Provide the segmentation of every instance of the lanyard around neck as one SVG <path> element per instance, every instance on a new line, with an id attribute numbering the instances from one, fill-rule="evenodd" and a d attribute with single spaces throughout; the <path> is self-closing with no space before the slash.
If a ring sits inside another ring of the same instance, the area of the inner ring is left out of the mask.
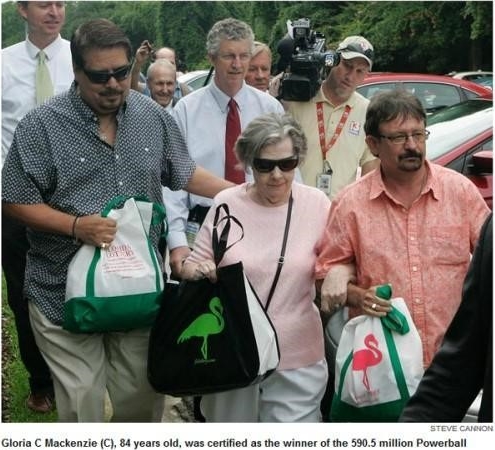
<path id="1" fill-rule="evenodd" d="M 319 102 L 316 104 L 317 110 L 317 115 L 319 136 L 320 146 L 322 152 L 323 160 L 326 160 L 326 156 L 337 140 L 346 122 L 352 108 L 347 104 L 334 133 L 327 146 L 325 143 L 325 130 L 324 121 L 323 106 L 323 102 Z"/>

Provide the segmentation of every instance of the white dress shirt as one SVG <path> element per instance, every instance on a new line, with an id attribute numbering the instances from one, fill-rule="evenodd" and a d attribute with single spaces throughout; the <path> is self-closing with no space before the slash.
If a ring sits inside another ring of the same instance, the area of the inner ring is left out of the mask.
<path id="1" fill-rule="evenodd" d="M 35 86 L 35 73 L 38 62 L 37 57 L 39 49 L 27 39 L 2 50 L 2 167 L 13 139 L 14 132 L 17 125 L 27 112 L 36 107 Z M 68 90 L 74 78 L 71 59 L 70 42 L 59 37 L 44 49 L 47 59 L 46 63 L 49 70 L 55 94 Z"/>
<path id="2" fill-rule="evenodd" d="M 181 99 L 174 107 L 173 114 L 186 141 L 191 158 L 200 166 L 220 177 L 224 177 L 225 161 L 225 139 L 229 97 L 218 88 L 214 80 L 209 85 L 194 91 Z M 167 211 L 169 230 L 167 241 L 170 249 L 188 245 L 185 233 L 189 211 L 196 205 L 211 206 L 211 200 L 207 198 L 190 194 L 184 191 L 172 191 L 164 189 L 164 200 Z M 243 86 L 234 98 L 238 105 L 242 131 L 251 120 L 265 113 L 274 112 L 283 114 L 284 110 L 282 106 L 275 98 L 248 85 L 244 81 Z M 246 181 L 252 180 L 252 175 L 246 172 Z"/>

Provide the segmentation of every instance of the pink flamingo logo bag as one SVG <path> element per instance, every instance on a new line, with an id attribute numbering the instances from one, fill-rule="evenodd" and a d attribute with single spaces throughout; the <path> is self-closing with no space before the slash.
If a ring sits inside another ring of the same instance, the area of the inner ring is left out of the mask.
<path id="1" fill-rule="evenodd" d="M 404 300 L 400 298 L 392 298 L 393 311 L 382 319 L 364 315 L 356 317 L 347 322 L 344 327 L 337 351 L 335 373 L 335 393 L 332 403 L 331 420 L 335 422 L 393 422 L 397 420 L 406 402 L 416 389 L 423 374 L 422 353 L 421 340 Z M 378 297 L 391 299 L 391 285 L 382 285 L 377 290 Z"/>

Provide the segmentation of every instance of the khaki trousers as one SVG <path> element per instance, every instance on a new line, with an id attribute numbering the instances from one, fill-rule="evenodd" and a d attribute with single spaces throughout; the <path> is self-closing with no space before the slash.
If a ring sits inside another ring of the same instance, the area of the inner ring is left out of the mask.
<path id="1" fill-rule="evenodd" d="M 149 329 L 139 329 L 128 332 L 120 332 L 85 334 L 77 334 L 71 333 L 52 323 L 44 316 L 30 300 L 29 305 L 30 318 L 37 344 L 50 369 L 53 378 L 58 418 L 60 422 L 104 422 L 105 393 L 108 392 L 113 412 L 112 422 L 160 422 L 163 414 L 164 404 L 164 396 L 154 392 L 147 380 L 147 361 Z"/>

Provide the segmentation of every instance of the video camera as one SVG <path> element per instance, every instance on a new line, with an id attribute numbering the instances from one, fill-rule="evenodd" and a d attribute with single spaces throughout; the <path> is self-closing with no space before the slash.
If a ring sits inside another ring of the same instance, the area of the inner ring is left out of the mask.
<path id="1" fill-rule="evenodd" d="M 278 43 L 277 50 L 280 55 L 280 60 L 278 66 L 280 71 L 286 71 L 282 76 L 279 97 L 285 100 L 292 101 L 308 101 L 315 95 L 326 74 L 326 70 L 339 64 L 340 56 L 336 51 L 325 51 L 325 37 L 322 33 L 311 30 L 310 25 L 310 19 L 302 18 L 288 23 L 289 33 Z"/>

